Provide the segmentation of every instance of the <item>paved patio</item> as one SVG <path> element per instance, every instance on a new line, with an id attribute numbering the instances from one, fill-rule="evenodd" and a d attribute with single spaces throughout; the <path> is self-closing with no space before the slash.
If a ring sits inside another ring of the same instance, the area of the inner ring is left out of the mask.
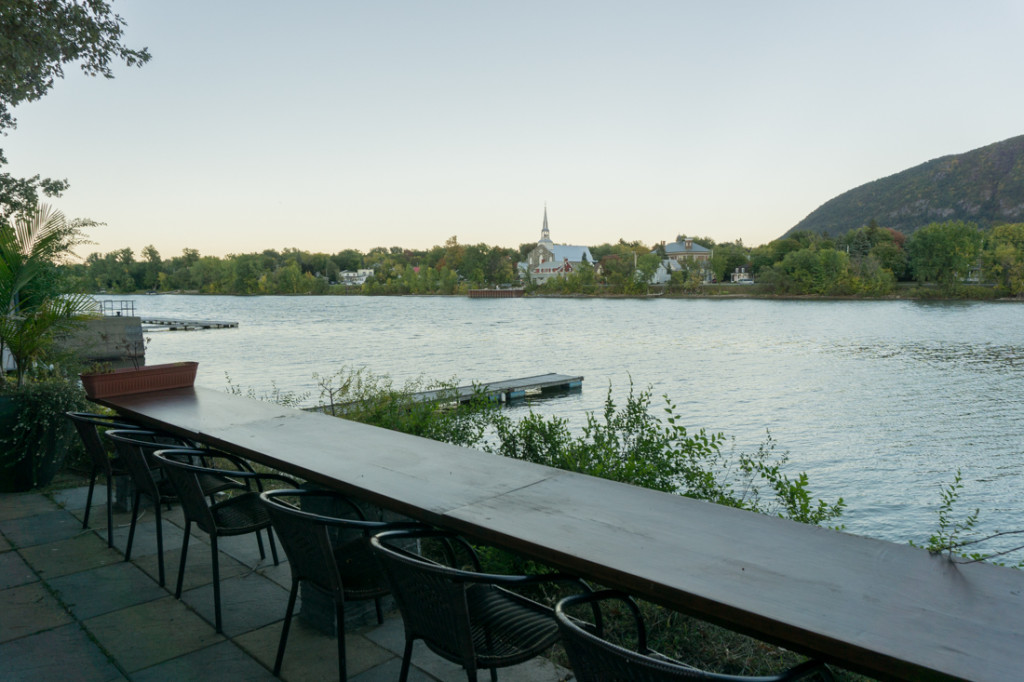
<path id="1" fill-rule="evenodd" d="M 166 588 L 157 583 L 156 539 L 153 513 L 149 509 L 139 521 L 131 563 L 122 559 L 131 515 L 115 514 L 114 548 L 107 548 L 105 505 L 93 507 L 89 529 L 81 528 L 87 489 L 79 486 L 48 493 L 0 494 L 0 680 L 149 680 L 189 679 L 274 680 L 271 671 L 287 601 L 290 573 L 282 552 L 280 567 L 261 559 L 253 536 L 221 539 L 221 564 L 224 635 L 214 630 L 209 544 L 201 530 L 192 533 L 181 601 L 173 597 L 182 537 L 180 512 L 176 507 L 164 517 Z M 400 616 L 392 611 L 381 625 L 350 625 L 346 637 L 349 679 L 355 682 L 380 682 L 398 679 L 404 638 Z M 336 639 L 294 619 L 281 676 L 284 680 L 334 679 L 337 675 Z M 410 681 L 465 680 L 465 672 L 417 643 Z M 501 682 L 550 682 L 571 679 L 571 672 L 540 658 L 499 672 Z M 105 500 L 105 488 L 98 486 L 93 500 Z"/>

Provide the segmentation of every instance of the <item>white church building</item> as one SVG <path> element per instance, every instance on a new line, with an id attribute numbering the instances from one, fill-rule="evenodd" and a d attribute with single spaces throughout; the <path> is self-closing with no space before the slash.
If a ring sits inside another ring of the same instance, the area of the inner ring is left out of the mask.
<path id="1" fill-rule="evenodd" d="M 519 264 L 520 271 L 535 284 L 542 284 L 552 277 L 565 276 L 577 269 L 584 263 L 595 265 L 593 258 L 587 246 L 554 244 L 550 237 L 547 214 L 545 206 L 541 237 L 536 246 L 527 256 L 527 262 Z"/>

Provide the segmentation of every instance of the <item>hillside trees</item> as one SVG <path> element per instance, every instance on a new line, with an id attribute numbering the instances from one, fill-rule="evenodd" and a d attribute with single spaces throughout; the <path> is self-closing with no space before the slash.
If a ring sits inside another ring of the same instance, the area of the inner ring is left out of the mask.
<path id="1" fill-rule="evenodd" d="M 951 221 L 943 223 L 933 223 L 919 229 L 907 240 L 907 250 L 909 263 L 914 279 L 920 282 L 937 283 L 944 292 L 951 293 L 956 289 L 961 280 L 967 278 L 971 269 L 976 264 L 980 251 L 982 237 L 975 224 L 958 221 Z"/>

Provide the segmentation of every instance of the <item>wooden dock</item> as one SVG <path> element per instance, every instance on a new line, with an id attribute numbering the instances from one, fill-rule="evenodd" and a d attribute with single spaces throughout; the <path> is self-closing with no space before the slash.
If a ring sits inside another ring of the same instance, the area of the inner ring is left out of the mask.
<path id="1" fill-rule="evenodd" d="M 426 402 L 442 400 L 456 400 L 466 403 L 478 395 L 504 402 L 523 399 L 532 394 L 542 394 L 546 392 L 572 390 L 581 390 L 584 377 L 550 373 L 529 377 L 462 386 L 451 389 L 430 390 L 411 394 L 412 399 Z"/>
<path id="2" fill-rule="evenodd" d="M 237 328 L 239 323 L 228 321 L 190 320 L 175 318 L 160 318 L 144 316 L 140 318 L 143 325 L 146 325 L 145 331 L 190 331 L 206 329 Z"/>

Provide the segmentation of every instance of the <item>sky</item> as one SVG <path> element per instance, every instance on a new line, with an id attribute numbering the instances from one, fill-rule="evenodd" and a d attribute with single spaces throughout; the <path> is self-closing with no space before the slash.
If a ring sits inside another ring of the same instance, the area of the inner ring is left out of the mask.
<path id="1" fill-rule="evenodd" d="M 112 8 L 126 20 L 126 45 L 149 48 L 153 59 L 141 69 L 117 68 L 115 80 L 85 78 L 74 65 L 45 98 L 13 109 L 19 125 L 0 141 L 15 175 L 67 178 L 72 187 L 52 203 L 69 217 L 101 221 L 78 255 L 154 245 L 165 259 L 189 248 L 214 256 L 289 248 L 328 253 L 381 246 L 424 249 L 448 240 L 513 247 L 539 239 L 545 206 L 554 242 L 587 245 L 636 240 L 652 245 L 687 234 L 756 246 L 776 239 L 827 200 L 855 187 L 930 160 L 1024 134 L 1024 4 L 1018 0 L 845 2 L 796 1 L 580 0 L 291 0 L 115 0 Z"/>

